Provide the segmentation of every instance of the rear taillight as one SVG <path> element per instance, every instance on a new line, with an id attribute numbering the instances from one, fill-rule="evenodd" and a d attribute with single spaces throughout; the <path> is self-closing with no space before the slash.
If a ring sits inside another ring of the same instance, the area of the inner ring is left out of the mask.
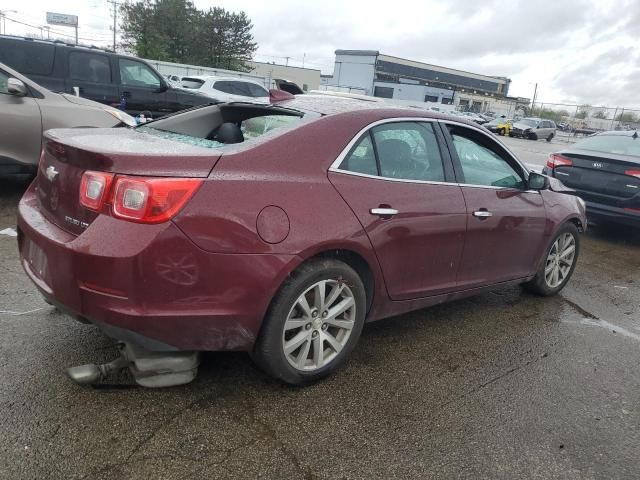
<path id="1" fill-rule="evenodd" d="M 547 166 L 552 169 L 562 166 L 572 166 L 572 160 L 560 154 L 554 153 L 550 154 L 547 162 Z"/>
<path id="2" fill-rule="evenodd" d="M 635 177 L 639 179 L 640 179 L 640 170 L 628 170 L 624 172 L 626 173 L 624 174 Z"/>
<path id="3" fill-rule="evenodd" d="M 82 176 L 80 187 L 80 203 L 87 208 L 96 211 L 101 211 L 107 200 L 114 175 L 110 173 L 87 171 Z"/>
<path id="4" fill-rule="evenodd" d="M 168 220 L 176 214 L 193 195 L 203 182 L 202 179 L 130 177 L 120 177 L 116 178 L 114 187 L 115 193 L 113 197 L 112 210 L 113 216 L 140 223 L 160 223 Z"/>

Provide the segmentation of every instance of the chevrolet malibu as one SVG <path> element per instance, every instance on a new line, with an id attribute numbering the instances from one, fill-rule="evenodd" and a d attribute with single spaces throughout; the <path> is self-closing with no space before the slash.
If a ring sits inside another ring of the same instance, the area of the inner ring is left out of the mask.
<path id="1" fill-rule="evenodd" d="M 568 283 L 578 259 L 581 233 L 586 227 L 584 202 L 556 180 L 529 171 L 486 129 L 466 121 L 423 110 L 392 108 L 373 101 L 307 95 L 276 104 L 226 103 L 193 109 L 129 130 L 99 129 L 48 130 L 37 177 L 19 204 L 18 239 L 23 268 L 48 301 L 82 321 L 94 323 L 120 345 L 121 357 L 108 364 L 74 367 L 68 372 L 77 382 L 96 382 L 115 369 L 129 367 L 139 385 L 158 387 L 186 383 L 196 376 L 199 351 L 246 350 L 264 371 L 289 384 L 304 385 L 334 372 L 355 347 L 365 323 L 509 285 L 520 284 L 540 295 L 554 295 Z"/>

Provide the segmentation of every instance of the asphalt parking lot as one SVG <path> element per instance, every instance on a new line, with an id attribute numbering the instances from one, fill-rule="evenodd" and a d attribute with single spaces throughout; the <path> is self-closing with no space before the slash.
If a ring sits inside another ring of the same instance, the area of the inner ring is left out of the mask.
<path id="1" fill-rule="evenodd" d="M 65 377 L 65 367 L 115 358 L 115 345 L 94 327 L 78 323 L 43 302 L 19 265 L 14 237 L 0 236 L 0 479 L 81 478 L 98 479 L 303 478 L 564 478 L 637 478 L 640 465 L 640 231 L 594 225 L 583 237 L 582 254 L 572 282 L 557 298 L 539 298 L 511 288 L 368 325 L 348 365 L 328 380 L 302 390 L 280 385 L 259 372 L 244 353 L 206 354 L 197 380 L 184 387 L 153 391 L 131 386 L 127 380 L 95 388 L 77 386 Z M 544 165 L 547 154 L 565 143 L 508 139 L 504 140 L 527 164 Z M 15 224 L 16 205 L 25 184 L 0 180 L 0 231 Z"/>

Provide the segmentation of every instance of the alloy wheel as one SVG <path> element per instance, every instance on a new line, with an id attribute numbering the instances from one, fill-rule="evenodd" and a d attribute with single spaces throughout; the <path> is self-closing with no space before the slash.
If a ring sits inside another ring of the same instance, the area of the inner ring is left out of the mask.
<path id="1" fill-rule="evenodd" d="M 561 285 L 569 275 L 575 259 L 576 249 L 576 241 L 572 233 L 564 233 L 557 238 L 553 244 L 548 254 L 545 265 L 545 281 L 548 287 L 554 289 Z"/>
<path id="2" fill-rule="evenodd" d="M 345 346 L 355 325 L 356 315 L 356 302 L 352 291 L 347 284 L 338 280 L 329 279 L 316 282 L 301 294 L 294 303 L 285 321 L 282 342 L 283 351 L 289 364 L 298 370 L 305 371 L 312 371 L 317 370 L 329 364 L 342 350 Z"/>

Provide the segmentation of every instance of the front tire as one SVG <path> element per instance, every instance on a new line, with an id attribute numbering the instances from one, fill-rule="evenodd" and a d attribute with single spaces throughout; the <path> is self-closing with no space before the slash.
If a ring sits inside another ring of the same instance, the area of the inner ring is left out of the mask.
<path id="1" fill-rule="evenodd" d="M 532 133 L 528 134 L 528 139 L 531 140 L 537 141 L 538 139 L 537 135 L 535 133 Z"/>
<path id="2" fill-rule="evenodd" d="M 283 285 L 276 295 L 267 313 L 254 351 L 251 355 L 256 364 L 270 375 L 292 385 L 306 385 L 329 375 L 343 363 L 355 346 L 363 328 L 366 310 L 366 292 L 361 279 L 353 269 L 343 262 L 331 259 L 321 259 L 302 265 Z"/>
<path id="3" fill-rule="evenodd" d="M 545 257 L 541 264 L 535 277 L 529 282 L 524 285 L 527 290 L 542 296 L 551 296 L 556 294 L 562 290 L 566 285 L 574 272 L 580 252 L 580 240 L 578 228 L 572 223 L 567 223 L 560 229 L 551 242 L 545 253 Z"/>

